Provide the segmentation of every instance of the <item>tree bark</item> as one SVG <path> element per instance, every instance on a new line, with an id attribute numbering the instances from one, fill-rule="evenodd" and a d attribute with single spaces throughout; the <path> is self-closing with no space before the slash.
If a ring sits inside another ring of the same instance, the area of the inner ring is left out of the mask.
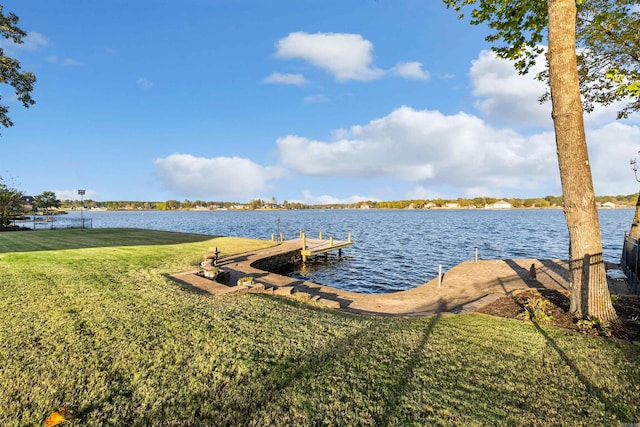
<path id="1" fill-rule="evenodd" d="M 568 228 L 570 241 L 569 254 L 571 289 L 571 311 L 578 317 L 590 317 L 605 321 L 614 321 L 617 317 L 610 298 L 602 255 L 602 247 L 599 224 L 584 128 L 583 113 L 578 76 L 575 43 L 576 5 L 574 0 L 547 0 L 549 23 L 549 46 L 548 55 L 553 118 L 561 182 L 564 200 L 564 211 Z"/>
<path id="2" fill-rule="evenodd" d="M 639 193 L 636 205 L 635 213 L 632 224 L 630 229 L 629 236 L 635 239 L 640 239 L 640 193 Z"/>

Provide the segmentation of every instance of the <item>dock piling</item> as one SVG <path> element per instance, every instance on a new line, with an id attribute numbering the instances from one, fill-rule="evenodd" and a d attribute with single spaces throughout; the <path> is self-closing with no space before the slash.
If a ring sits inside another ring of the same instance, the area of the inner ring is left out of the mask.
<path id="1" fill-rule="evenodd" d="M 438 273 L 438 287 L 441 287 L 442 285 L 442 264 L 439 264 Z"/>

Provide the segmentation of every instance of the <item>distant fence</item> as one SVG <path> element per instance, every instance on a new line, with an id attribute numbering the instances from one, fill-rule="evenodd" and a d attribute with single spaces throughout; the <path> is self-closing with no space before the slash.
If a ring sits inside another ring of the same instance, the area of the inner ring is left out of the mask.
<path id="1" fill-rule="evenodd" d="M 64 215 L 52 215 L 50 216 L 41 216 L 43 217 L 36 216 L 20 221 L 16 221 L 16 225 L 25 228 L 30 228 L 34 230 L 72 229 L 92 228 L 92 218 L 69 218 Z"/>
<path id="2" fill-rule="evenodd" d="M 629 289 L 635 294 L 640 294 L 640 256 L 639 243 L 638 239 L 633 238 L 625 234 L 621 263 L 621 267 L 626 276 L 627 276 Z"/>

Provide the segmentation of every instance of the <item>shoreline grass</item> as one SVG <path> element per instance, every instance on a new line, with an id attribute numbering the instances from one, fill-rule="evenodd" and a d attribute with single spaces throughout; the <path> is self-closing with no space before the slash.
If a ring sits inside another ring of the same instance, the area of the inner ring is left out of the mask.
<path id="1" fill-rule="evenodd" d="M 396 319 L 354 316 L 263 295 L 237 294 L 212 298 L 188 291 L 162 275 L 191 268 L 210 246 L 218 246 L 224 254 L 245 251 L 271 242 L 235 238 L 191 237 L 162 232 L 111 230 L 100 246 L 86 247 L 77 240 L 88 237 L 67 231 L 51 231 L 61 249 L 55 250 L 51 240 L 45 250 L 0 253 L 0 393 L 4 398 L 0 416 L 3 426 L 41 425 L 48 414 L 65 406 L 74 412 L 70 425 L 439 425 L 607 425 L 640 421 L 640 346 L 482 315 L 451 315 L 416 319 Z M 7 235 L 42 235 L 41 242 L 49 232 L 0 233 L 0 246 Z M 36 248 L 33 243 L 11 236 L 13 247 Z"/>

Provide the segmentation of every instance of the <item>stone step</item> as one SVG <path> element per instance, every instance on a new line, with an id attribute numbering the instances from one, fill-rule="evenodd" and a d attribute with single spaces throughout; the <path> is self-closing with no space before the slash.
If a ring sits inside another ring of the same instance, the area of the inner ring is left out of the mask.
<path id="1" fill-rule="evenodd" d="M 340 304 L 338 301 L 326 299 L 327 298 L 321 298 L 316 301 L 322 304 L 328 308 L 333 309 L 338 309 L 340 308 Z"/>
<path id="2" fill-rule="evenodd" d="M 228 288 L 231 290 L 228 292 L 237 293 L 247 293 L 250 291 L 250 287 L 245 285 L 239 285 Z"/>
<path id="3" fill-rule="evenodd" d="M 289 296 L 293 294 L 294 292 L 294 287 L 292 286 L 281 286 L 283 287 L 278 287 L 274 289 L 274 295 L 285 296 Z"/>
<path id="4" fill-rule="evenodd" d="M 250 288 L 249 292 L 252 293 L 264 293 L 266 289 L 265 285 L 261 283 L 254 283 Z"/>

